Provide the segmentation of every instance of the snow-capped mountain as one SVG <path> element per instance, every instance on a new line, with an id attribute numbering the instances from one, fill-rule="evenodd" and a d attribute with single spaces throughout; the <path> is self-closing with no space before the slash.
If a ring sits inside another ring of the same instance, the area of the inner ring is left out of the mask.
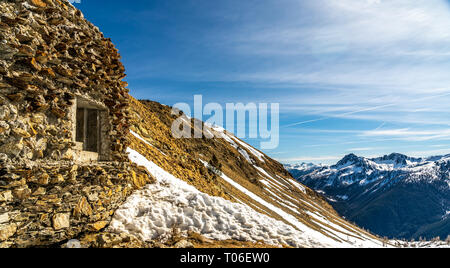
<path id="1" fill-rule="evenodd" d="M 331 166 L 315 165 L 286 165 L 286 167 L 294 177 L 304 184 L 323 194 L 328 198 L 337 211 L 351 221 L 379 235 L 394 238 L 416 239 L 420 237 L 431 238 L 439 236 L 444 240 L 450 233 L 450 180 L 449 176 L 450 166 L 450 155 L 421 158 L 415 158 L 396 153 L 382 157 L 370 159 L 350 154 L 346 156 L 336 164 Z"/>

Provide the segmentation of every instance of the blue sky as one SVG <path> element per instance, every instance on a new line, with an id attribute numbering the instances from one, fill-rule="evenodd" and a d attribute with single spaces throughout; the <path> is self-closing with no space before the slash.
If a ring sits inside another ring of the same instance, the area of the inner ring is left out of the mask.
<path id="1" fill-rule="evenodd" d="M 350 152 L 369 157 L 397 152 L 415 156 L 426 156 L 450 153 L 450 4 L 443 0 L 264 0 L 134 0 L 130 3 L 114 0 L 83 0 L 76 7 L 80 8 L 86 17 L 111 38 L 121 53 L 127 71 L 130 93 L 137 98 L 150 99 L 169 105 L 179 102 L 192 102 L 194 94 L 202 94 L 205 102 L 259 102 L 280 103 L 280 145 L 278 149 L 266 151 L 267 155 L 286 163 L 306 162 L 333 163 Z M 259 140 L 245 140 L 257 148 Z"/>

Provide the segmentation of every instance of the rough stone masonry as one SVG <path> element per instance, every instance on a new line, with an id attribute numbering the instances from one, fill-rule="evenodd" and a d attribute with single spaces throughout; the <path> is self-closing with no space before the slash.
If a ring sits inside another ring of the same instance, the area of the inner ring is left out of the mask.
<path id="1" fill-rule="evenodd" d="M 82 13 L 65 0 L 1 0 L 0 6 L 0 247 L 21 247 L 52 246 L 91 232 L 98 232 L 107 226 L 115 210 L 133 190 L 147 184 L 150 176 L 143 170 L 130 163 L 125 151 L 129 143 L 126 136 L 129 131 L 128 91 L 126 87 L 124 69 L 117 50 L 109 39 L 105 38 L 99 29 L 84 19 Z M 102 141 L 102 161 L 84 162 L 77 161 L 73 109 L 79 97 L 106 107 L 102 125 L 107 140 Z"/>

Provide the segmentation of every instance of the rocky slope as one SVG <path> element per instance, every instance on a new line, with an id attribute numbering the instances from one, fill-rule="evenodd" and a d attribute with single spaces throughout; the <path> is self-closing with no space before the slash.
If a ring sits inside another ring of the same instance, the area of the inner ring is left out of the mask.
<path id="1" fill-rule="evenodd" d="M 374 247 L 383 246 L 384 242 L 342 219 L 322 197 L 310 189 L 296 182 L 280 164 L 222 129 L 203 124 L 204 130 L 215 135 L 213 139 L 176 139 L 171 136 L 171 123 L 178 117 L 171 114 L 171 108 L 151 101 L 138 101 L 130 97 L 132 119 L 129 138 L 132 142 L 128 150 L 131 161 L 146 168 L 156 181 L 133 194 L 117 212 L 108 230 L 112 232 L 120 233 L 124 232 L 146 241 L 168 240 L 174 227 L 185 234 L 195 233 L 215 241 L 232 240 L 236 241 L 261 242 L 265 245 L 303 247 Z M 194 120 L 184 116 L 184 120 L 194 127 Z"/>
<path id="2" fill-rule="evenodd" d="M 351 221 L 380 235 L 395 238 L 418 239 L 422 237 L 429 239 L 437 237 L 444 239 L 450 234 L 450 181 L 449 177 L 450 155 L 425 158 L 413 158 L 398 154 L 393 154 L 373 159 L 369 159 L 350 154 L 333 166 L 297 165 L 286 166 L 293 176 L 301 182 L 322 193 L 328 198 L 339 213 Z"/>

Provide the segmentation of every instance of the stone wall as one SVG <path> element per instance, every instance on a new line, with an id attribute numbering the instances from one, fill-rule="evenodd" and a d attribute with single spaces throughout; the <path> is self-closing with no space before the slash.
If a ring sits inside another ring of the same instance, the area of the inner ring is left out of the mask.
<path id="1" fill-rule="evenodd" d="M 111 143 L 111 160 L 122 161 L 127 158 L 123 151 L 127 147 L 126 133 L 128 132 L 127 97 L 126 83 L 121 80 L 125 77 L 123 66 L 120 61 L 120 56 L 109 39 L 106 39 L 98 29 L 84 19 L 82 13 L 68 3 L 57 0 L 19 0 L 15 1 L 1 1 L 0 6 L 0 87 L 0 159 L 18 162 L 26 160 L 73 160 L 73 149 L 72 119 L 69 114 L 76 95 L 103 103 L 109 110 L 109 120 L 112 127 L 109 132 Z"/>
<path id="2" fill-rule="evenodd" d="M 83 18 L 82 13 L 64 0 L 1 0 L 0 6 L 0 247 L 50 246 L 105 228 L 117 208 L 133 190 L 143 186 L 151 180 L 146 172 L 130 163 L 125 151 L 129 143 L 127 136 L 129 132 L 128 92 L 122 79 L 126 76 L 117 49 L 97 28 Z M 77 163 L 74 159 L 73 105 L 78 96 L 95 101 L 107 107 L 106 115 L 108 146 L 105 150 L 110 155 L 101 157 L 109 162 Z"/>
<path id="3" fill-rule="evenodd" d="M 57 245 L 70 239 L 77 238 L 88 233 L 99 232 L 108 225 L 114 212 L 134 190 L 139 188 L 150 182 L 149 177 L 145 170 L 131 165 L 126 162 L 111 162 L 105 163 L 101 162 L 79 166 L 72 163 L 61 162 L 52 164 L 42 164 L 31 166 L 16 166 L 10 169 L 8 174 L 3 174 L 1 179 L 2 185 L 0 191 L 0 247 L 29 247 Z"/>

